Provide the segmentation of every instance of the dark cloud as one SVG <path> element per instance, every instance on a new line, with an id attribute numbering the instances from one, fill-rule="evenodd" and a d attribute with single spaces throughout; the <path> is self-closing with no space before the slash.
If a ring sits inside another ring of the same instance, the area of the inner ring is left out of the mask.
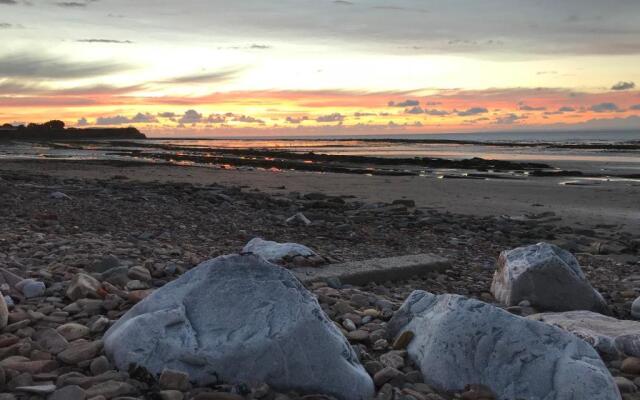
<path id="1" fill-rule="evenodd" d="M 411 108 L 406 108 L 404 111 L 404 113 L 409 114 L 423 114 L 425 111 L 419 106 L 415 106 Z"/>
<path id="2" fill-rule="evenodd" d="M 187 110 L 184 114 L 178 121 L 181 124 L 195 124 L 201 122 L 203 118 L 203 115 L 197 112 L 196 110 L 190 109 L 191 110 Z"/>
<path id="3" fill-rule="evenodd" d="M 598 113 L 609 112 L 618 112 L 623 111 L 614 103 L 609 102 L 606 102 L 602 103 L 591 106 L 590 110 Z"/>
<path id="4" fill-rule="evenodd" d="M 1 24 L 0 22 L 0 29 L 9 29 L 13 27 L 13 24 L 7 23 L 2 22 Z"/>
<path id="5" fill-rule="evenodd" d="M 349 6 L 355 5 L 354 4 L 354 3 L 349 1 L 343 0 L 334 0 L 333 3 L 338 5 Z"/>
<path id="6" fill-rule="evenodd" d="M 157 83 L 177 84 L 200 83 L 215 83 L 226 82 L 235 79 L 238 75 L 243 69 L 239 68 L 234 69 L 230 69 L 221 71 L 188 75 L 180 77 L 173 78 L 158 82 Z"/>
<path id="7" fill-rule="evenodd" d="M 540 106 L 541 107 L 536 107 L 525 105 L 524 104 L 520 106 L 519 109 L 523 111 L 545 111 L 546 109 L 546 107 Z"/>
<path id="8" fill-rule="evenodd" d="M 107 75 L 131 69 L 131 66 L 122 63 L 109 61 L 79 62 L 65 60 L 61 57 L 40 54 L 20 53 L 4 54 L 0 56 L 0 77 L 29 78 L 56 79 L 73 79 L 94 77 Z"/>
<path id="9" fill-rule="evenodd" d="M 76 125 L 77 126 L 85 126 L 89 125 L 88 121 L 85 117 L 81 117 L 83 118 L 78 119 Z"/>
<path id="10" fill-rule="evenodd" d="M 450 114 L 451 113 L 445 110 L 431 109 L 425 109 L 424 112 L 426 115 L 437 116 L 445 116 Z"/>
<path id="11" fill-rule="evenodd" d="M 527 117 L 523 115 L 519 115 L 512 113 L 506 115 L 498 117 L 496 120 L 496 124 L 503 125 L 510 125 L 515 123 L 520 120 L 526 119 Z"/>
<path id="12" fill-rule="evenodd" d="M 217 114 L 212 114 L 207 117 L 206 121 L 207 123 L 216 124 L 221 124 L 226 122 L 227 115 Z"/>
<path id="13" fill-rule="evenodd" d="M 576 111 L 575 108 L 568 106 L 563 106 L 558 109 L 559 112 L 572 112 Z"/>
<path id="14" fill-rule="evenodd" d="M 263 120 L 255 118 L 251 116 L 243 115 L 238 115 L 233 118 L 233 121 L 254 124 L 262 124 L 266 123 Z"/>
<path id="15" fill-rule="evenodd" d="M 488 111 L 488 109 L 483 107 L 474 107 L 468 109 L 464 111 L 456 111 L 457 115 L 460 116 L 469 116 L 481 114 L 489 112 Z"/>
<path id="16" fill-rule="evenodd" d="M 160 112 L 162 113 L 158 113 L 158 116 L 162 118 L 169 118 L 167 119 L 175 118 L 177 117 L 176 113 L 172 112 Z"/>
<path id="17" fill-rule="evenodd" d="M 629 108 L 632 110 L 640 110 L 640 104 L 636 104 L 634 105 L 633 105 Z"/>
<path id="18" fill-rule="evenodd" d="M 129 120 L 133 123 L 150 123 L 157 122 L 157 118 L 154 116 L 148 113 L 139 113 Z"/>
<path id="19" fill-rule="evenodd" d="M 391 101 L 388 104 L 389 107 L 410 107 L 419 106 L 420 102 L 416 100 L 407 99 L 407 100 L 401 102 L 397 102 Z"/>
<path id="20" fill-rule="evenodd" d="M 307 116 L 296 117 L 288 116 L 286 118 L 286 122 L 292 124 L 299 124 L 309 119 Z"/>
<path id="21" fill-rule="evenodd" d="M 611 90 L 620 91 L 634 89 L 635 87 L 635 83 L 630 81 L 628 82 L 620 81 L 611 87 Z"/>
<path id="22" fill-rule="evenodd" d="M 110 116 L 98 117 L 96 120 L 96 125 L 121 125 L 130 123 L 130 119 L 128 117 L 120 115 L 115 115 L 117 116 Z"/>
<path id="23" fill-rule="evenodd" d="M 10 5 L 14 5 L 18 4 L 18 1 L 16 0 L 0 0 L 0 4 Z"/>
<path id="24" fill-rule="evenodd" d="M 101 39 L 79 39 L 75 41 L 77 42 L 84 43 L 93 43 L 114 44 L 131 44 L 135 42 L 128 40 Z"/>
<path id="25" fill-rule="evenodd" d="M 60 7 L 69 8 L 80 8 L 87 7 L 88 3 L 84 2 L 57 2 L 56 5 Z"/>
<path id="26" fill-rule="evenodd" d="M 333 113 L 326 115 L 320 116 L 315 120 L 318 122 L 324 123 L 329 122 L 340 122 L 344 121 L 344 117 L 342 114 L 338 113 Z"/>

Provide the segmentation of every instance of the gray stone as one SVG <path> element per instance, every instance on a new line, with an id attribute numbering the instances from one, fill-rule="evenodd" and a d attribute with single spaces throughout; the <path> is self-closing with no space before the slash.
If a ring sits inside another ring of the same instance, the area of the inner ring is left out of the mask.
<path id="1" fill-rule="evenodd" d="M 17 386 L 16 391 L 26 392 L 29 393 L 41 395 L 49 394 L 54 392 L 56 388 L 56 386 L 52 384 L 46 384 L 44 385 L 24 386 L 18 387 Z"/>
<path id="2" fill-rule="evenodd" d="M 102 341 L 85 341 L 79 340 L 72 343 L 63 351 L 57 355 L 58 359 L 68 364 L 75 364 L 94 358 L 100 351 L 103 345 Z"/>
<path id="3" fill-rule="evenodd" d="M 90 370 L 93 375 L 96 376 L 106 372 L 110 370 L 111 367 L 108 359 L 104 356 L 100 356 L 96 358 L 90 363 Z"/>
<path id="4" fill-rule="evenodd" d="M 623 355 L 640 357 L 640 321 L 620 320 L 589 311 L 571 311 L 560 313 L 542 313 L 529 316 L 527 318 L 555 326 L 571 333 L 585 341 L 595 348 L 601 355 L 607 358 L 617 358 Z"/>
<path id="5" fill-rule="evenodd" d="M 105 281 L 117 286 L 124 287 L 129 280 L 128 275 L 129 269 L 123 266 L 122 267 L 118 267 L 110 269 L 106 271 L 101 274 L 101 280 Z"/>
<path id="6" fill-rule="evenodd" d="M 256 255 L 231 255 L 217 258 L 201 264 L 153 293 L 132 308 L 111 327 L 104 336 L 106 352 L 118 368 L 125 370 L 133 363 L 143 366 L 152 373 L 159 374 L 166 368 L 186 372 L 195 383 L 205 385 L 217 382 L 218 378 L 227 383 L 268 384 L 276 389 L 315 393 L 326 393 L 345 400 L 367 399 L 373 396 L 373 384 L 348 342 L 324 313 L 315 299 L 288 270 L 269 263 Z"/>
<path id="7" fill-rule="evenodd" d="M 76 323 L 68 323 L 55 328 L 67 341 L 72 341 L 84 337 L 88 336 L 90 333 L 90 329 L 83 325 Z"/>
<path id="8" fill-rule="evenodd" d="M 175 390 L 179 390 L 184 391 L 188 390 L 190 385 L 189 380 L 189 375 L 181 371 L 177 371 L 168 369 L 164 369 L 160 375 L 158 382 L 163 389 Z"/>
<path id="9" fill-rule="evenodd" d="M 119 267 L 121 265 L 120 261 L 116 256 L 112 255 L 108 255 L 96 262 L 87 268 L 86 269 L 87 271 L 92 272 L 102 273 L 107 271 L 111 269 Z"/>
<path id="10" fill-rule="evenodd" d="M 61 352 L 67 348 L 69 344 L 67 340 L 57 331 L 51 328 L 47 328 L 36 332 L 35 338 L 39 346 L 46 351 L 53 354 L 57 354 Z"/>
<path id="11" fill-rule="evenodd" d="M 242 253 L 251 253 L 262 257 L 268 261 L 278 264 L 283 264 L 297 256 L 306 257 L 320 257 L 318 254 L 309 248 L 303 245 L 295 243 L 278 243 L 273 241 L 269 241 L 259 238 L 254 238 L 246 244 L 242 250 Z"/>
<path id="12" fill-rule="evenodd" d="M 57 390 L 46 399 L 49 400 L 86 400 L 86 395 L 85 390 L 80 387 L 76 385 L 70 385 L 64 387 Z"/>
<path id="13" fill-rule="evenodd" d="M 529 301 L 532 306 L 540 310 L 553 311 L 589 310 L 604 313 L 608 313 L 607 305 L 601 295 L 591 286 L 574 256 L 570 253 L 554 245 L 543 243 L 501 252 L 498 263 L 491 287 L 491 292 L 497 300 L 508 306 L 514 306 L 525 300 Z"/>
<path id="14" fill-rule="evenodd" d="M 431 254 L 417 254 L 396 257 L 380 258 L 336 264 L 332 264 L 319 268 L 296 268 L 293 272 L 299 280 L 305 284 L 318 281 L 339 281 L 338 287 L 342 284 L 365 285 L 370 282 L 379 282 L 405 280 L 415 276 L 422 276 L 436 272 L 443 272 L 451 265 L 447 259 Z"/>
<path id="15" fill-rule="evenodd" d="M 421 370 L 426 384 L 443 391 L 462 391 L 467 384 L 480 384 L 488 387 L 502 400 L 521 399 L 536 400 L 568 400 L 572 399 L 619 400 L 620 395 L 612 377 L 597 353 L 588 344 L 557 328 L 510 314 L 506 311 L 482 302 L 455 295 L 436 295 L 422 291 L 414 291 L 387 325 L 391 335 L 398 336 L 407 331 L 414 332 L 415 336 L 407 348 L 409 356 Z"/>
<path id="16" fill-rule="evenodd" d="M 101 284 L 98 280 L 87 274 L 79 273 L 74 276 L 71 281 L 67 290 L 66 294 L 70 299 L 75 300 L 88 297 L 97 297 L 97 291 L 101 288 Z"/>
<path id="17" fill-rule="evenodd" d="M 27 298 L 42 297 L 45 293 L 46 287 L 44 283 L 33 279 L 26 279 L 16 284 L 16 289 L 20 290 L 25 297 Z"/>

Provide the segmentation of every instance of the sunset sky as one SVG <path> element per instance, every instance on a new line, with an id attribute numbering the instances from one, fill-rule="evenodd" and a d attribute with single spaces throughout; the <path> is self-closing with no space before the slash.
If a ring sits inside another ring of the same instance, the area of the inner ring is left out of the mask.
<path id="1" fill-rule="evenodd" d="M 0 123 L 42 122 L 51 119 L 61 119 L 71 126 L 134 126 L 151 135 L 310 135 L 424 133 L 534 129 L 617 129 L 640 128 L 640 0 L 417 0 L 291 0 L 285 1 L 257 0 L 228 1 L 206 0 L 82 0 L 78 1 L 0 0 Z"/>

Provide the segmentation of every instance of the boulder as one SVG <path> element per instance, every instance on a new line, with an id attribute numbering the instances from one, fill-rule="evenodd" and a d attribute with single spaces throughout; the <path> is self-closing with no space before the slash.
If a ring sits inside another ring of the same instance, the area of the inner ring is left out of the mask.
<path id="1" fill-rule="evenodd" d="M 532 306 L 540 310 L 549 311 L 589 310 L 608 314 L 608 308 L 603 298 L 591 285 L 582 271 L 578 262 L 572 254 L 554 245 L 545 243 L 539 243 L 533 245 L 502 252 L 498 260 L 498 266 L 493 278 L 491 292 L 497 300 L 508 306 L 514 306 L 527 299 Z"/>
<path id="2" fill-rule="evenodd" d="M 242 253 L 250 253 L 258 255 L 270 262 L 280 265 L 305 266 L 310 266 L 319 265 L 324 262 L 324 258 L 319 255 L 314 251 L 306 246 L 295 243 L 280 243 L 272 241 L 268 241 L 260 238 L 254 238 L 244 246 Z"/>
<path id="3" fill-rule="evenodd" d="M 267 262 L 261 257 L 246 254 L 219 257 L 201 264 L 156 291 L 137 304 L 122 317 L 104 335 L 105 351 L 119 369 L 126 370 L 132 365 L 139 365 L 158 376 L 165 368 L 187 373 L 192 381 L 200 385 L 207 385 L 222 381 L 235 384 L 244 383 L 251 385 L 264 383 L 283 391 L 293 390 L 310 393 L 326 393 L 345 400 L 367 399 L 373 397 L 373 383 L 345 338 L 324 313 L 313 295 L 287 270 Z"/>
<path id="4" fill-rule="evenodd" d="M 456 295 L 436 295 L 422 291 L 414 291 L 408 298 L 389 323 L 388 329 L 392 337 L 399 337 L 409 330 L 415 334 L 407 347 L 408 355 L 420 369 L 426 384 L 443 391 L 461 391 L 468 385 L 483 385 L 491 389 L 499 399 L 556 400 L 590 399 L 595 400 L 620 400 L 620 395 L 613 379 L 603 362 L 591 346 L 572 335 L 549 325 L 519 317 L 486 303 Z"/>
<path id="5" fill-rule="evenodd" d="M 544 313 L 536 314 L 526 317 L 532 320 L 540 321 L 555 326 L 573 334 L 590 344 L 605 358 L 617 358 L 624 355 L 636 357 L 640 357 L 640 322 L 628 320 L 622 320 L 587 311 L 573 311 L 560 313 Z"/>

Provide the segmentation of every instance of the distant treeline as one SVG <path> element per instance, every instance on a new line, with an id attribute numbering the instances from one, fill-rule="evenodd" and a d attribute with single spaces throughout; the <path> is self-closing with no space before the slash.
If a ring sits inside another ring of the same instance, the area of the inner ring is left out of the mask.
<path id="1" fill-rule="evenodd" d="M 64 121 L 53 120 L 42 124 L 31 123 L 27 125 L 20 125 L 16 126 L 9 124 L 0 125 L 0 140 L 71 140 L 94 139 L 144 139 L 147 137 L 134 127 L 120 128 L 65 128 Z"/>

